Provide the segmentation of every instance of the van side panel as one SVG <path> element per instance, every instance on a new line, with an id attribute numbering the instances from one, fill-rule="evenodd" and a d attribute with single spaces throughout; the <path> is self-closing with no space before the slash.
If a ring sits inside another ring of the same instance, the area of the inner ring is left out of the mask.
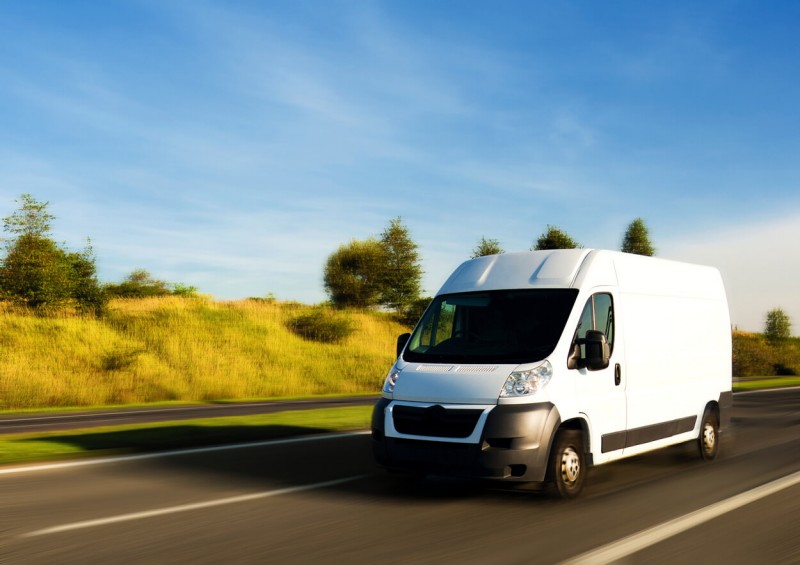
<path id="1" fill-rule="evenodd" d="M 627 404 L 627 429 L 660 429 L 655 425 L 686 421 L 691 416 L 697 417 L 696 432 L 706 403 L 719 401 L 722 393 L 731 391 L 731 330 L 725 293 L 719 272 L 712 268 L 651 259 L 645 262 L 636 257 L 616 256 L 615 260 L 620 288 L 619 315 L 625 331 L 626 346 Z"/>

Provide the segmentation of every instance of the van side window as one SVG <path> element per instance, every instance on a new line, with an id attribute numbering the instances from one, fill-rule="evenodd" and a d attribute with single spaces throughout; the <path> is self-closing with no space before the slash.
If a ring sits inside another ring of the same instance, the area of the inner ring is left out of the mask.
<path id="1" fill-rule="evenodd" d="M 614 327 L 613 300 L 610 294 L 604 293 L 598 293 L 589 298 L 583 311 L 579 323 L 577 332 L 577 336 L 580 340 L 585 337 L 588 330 L 599 330 L 605 334 L 610 349 L 613 353 L 614 335 Z"/>

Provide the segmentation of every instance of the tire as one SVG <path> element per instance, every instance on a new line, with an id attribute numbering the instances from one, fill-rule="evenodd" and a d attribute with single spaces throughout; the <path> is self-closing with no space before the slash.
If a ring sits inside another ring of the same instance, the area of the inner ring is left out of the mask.
<path id="1" fill-rule="evenodd" d="M 564 430 L 559 433 L 554 442 L 551 454 L 548 471 L 551 483 L 557 495 L 563 499 L 572 499 L 578 496 L 583 488 L 588 468 L 584 449 L 583 434 L 575 430 Z"/>
<path id="2" fill-rule="evenodd" d="M 720 439 L 719 432 L 719 423 L 715 412 L 711 409 L 707 408 L 703 416 L 697 443 L 700 456 L 704 461 L 711 461 L 715 459 L 719 450 Z"/>

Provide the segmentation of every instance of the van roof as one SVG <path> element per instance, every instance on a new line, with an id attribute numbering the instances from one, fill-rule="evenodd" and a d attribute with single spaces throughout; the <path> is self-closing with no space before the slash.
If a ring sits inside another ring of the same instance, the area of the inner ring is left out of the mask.
<path id="1" fill-rule="evenodd" d="M 725 293 L 719 271 L 710 267 L 613 251 L 588 249 L 569 249 L 510 253 L 480 257 L 465 262 L 457 268 L 437 293 L 442 294 L 487 290 L 536 288 L 580 288 L 607 285 L 617 285 L 622 292 L 691 296 L 724 299 Z"/>
<path id="2" fill-rule="evenodd" d="M 587 249 L 572 249 L 570 250 L 556 250 L 507 253 L 480 257 L 466 262 L 459 266 L 440 289 L 439 294 L 464 292 L 480 290 L 493 290 L 515 288 L 570 288 L 584 260 L 591 250 Z"/>

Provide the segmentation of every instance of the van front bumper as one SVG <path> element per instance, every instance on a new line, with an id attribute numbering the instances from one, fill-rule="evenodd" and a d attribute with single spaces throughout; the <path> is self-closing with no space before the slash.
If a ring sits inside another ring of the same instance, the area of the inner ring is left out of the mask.
<path id="1" fill-rule="evenodd" d="M 560 416 L 555 406 L 550 403 L 494 406 L 489 412 L 477 443 L 466 443 L 426 434 L 423 426 L 413 435 L 397 434 L 395 438 L 386 436 L 386 419 L 393 417 L 389 410 L 392 400 L 382 399 L 375 406 L 372 418 L 372 444 L 376 461 L 391 471 L 410 473 L 522 482 L 541 482 L 545 480 L 548 457 L 553 437 L 560 423 Z M 414 403 L 402 403 L 407 406 Z"/>

